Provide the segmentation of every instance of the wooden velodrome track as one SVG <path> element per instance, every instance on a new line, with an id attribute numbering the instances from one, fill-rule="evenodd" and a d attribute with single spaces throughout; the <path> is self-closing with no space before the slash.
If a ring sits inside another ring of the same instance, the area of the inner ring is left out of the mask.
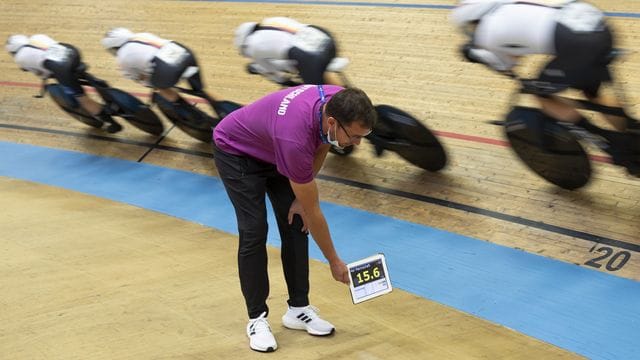
<path id="1" fill-rule="evenodd" d="M 378 103 L 392 104 L 413 114 L 437 132 L 448 150 L 449 166 L 439 173 L 426 173 L 389 154 L 377 159 L 367 143 L 347 158 L 329 156 L 320 176 L 322 200 L 433 227 L 640 282 L 640 181 L 628 178 L 622 169 L 596 160 L 593 182 L 580 191 L 568 192 L 549 185 L 526 169 L 506 145 L 501 128 L 487 123 L 504 115 L 515 84 L 479 66 L 461 62 L 456 50 L 463 38 L 449 25 L 447 8 L 325 4 L 287 4 L 202 1 L 133 1 L 87 2 L 82 0 L 34 1 L 3 0 L 0 4 L 0 36 L 3 40 L 12 33 L 45 33 L 79 47 L 92 73 L 146 101 L 148 90 L 121 77 L 112 58 L 98 43 L 107 28 L 119 25 L 183 42 L 198 55 L 207 89 L 221 98 L 247 103 L 279 88 L 272 83 L 244 72 L 245 62 L 231 44 L 235 25 L 269 16 L 288 16 L 332 30 L 339 42 L 341 54 L 352 60 L 346 76 Z M 0 177 L 0 260 L 0 359 L 222 358 L 256 358 L 266 356 L 249 351 L 244 333 L 245 317 L 235 271 L 235 236 L 171 217 L 116 202 L 8 177 Z M 273 327 L 281 348 L 273 355 L 282 358 L 430 359 L 496 358 L 572 358 L 580 355 L 401 290 L 354 308 L 343 287 L 330 280 L 325 263 L 312 263 L 313 300 L 340 329 L 334 338 L 320 339 L 284 330 L 277 321 L 284 308 L 272 301 Z M 49 99 L 35 99 L 39 83 L 33 75 L 19 71 L 8 53 L 0 56 L 0 141 L 35 145 L 138 161 L 157 140 L 127 125 L 115 136 L 89 129 L 61 112 Z M 209 148 L 174 128 L 144 159 L 145 163 L 216 176 Z M 631 53 L 615 65 L 616 74 L 626 89 L 632 113 L 640 115 L 640 52 Z M 640 50 L 640 18 L 612 16 L 610 21 L 618 35 L 620 48 Z M 630 255 L 623 267 L 595 267 L 584 264 L 604 253 L 603 247 Z M 640 14 L 637 1 L 605 0 L 592 2 L 611 13 Z M 286 291 L 277 265 L 278 249 L 271 248 L 272 298 L 283 298 Z M 387 0 L 387 4 L 453 5 L 451 0 Z M 527 73 L 539 59 L 534 58 L 522 66 Z"/>

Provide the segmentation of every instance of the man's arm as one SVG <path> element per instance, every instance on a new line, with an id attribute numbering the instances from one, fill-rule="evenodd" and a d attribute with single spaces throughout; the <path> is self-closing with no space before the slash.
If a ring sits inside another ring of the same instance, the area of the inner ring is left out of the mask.
<path id="1" fill-rule="evenodd" d="M 261 57 L 253 58 L 254 63 L 253 69 L 262 75 L 277 83 L 281 84 L 285 82 L 290 79 L 290 75 L 275 65 L 272 60 L 266 59 Z"/>
<path id="2" fill-rule="evenodd" d="M 315 241 L 321 250 L 324 256 L 329 262 L 332 273 L 335 280 L 348 284 L 349 283 L 348 272 L 346 265 L 339 257 L 334 247 L 326 220 L 320 208 L 318 191 L 315 179 L 307 183 L 302 184 L 291 181 L 290 182 L 296 198 L 302 206 L 306 214 L 306 219 L 308 227 Z"/>
<path id="3" fill-rule="evenodd" d="M 462 55 L 470 62 L 479 63 L 483 64 L 499 72 L 506 72 L 511 70 L 515 65 L 517 61 L 516 57 L 492 51 L 487 49 L 476 47 L 471 43 L 467 43 L 462 46 L 461 51 Z"/>

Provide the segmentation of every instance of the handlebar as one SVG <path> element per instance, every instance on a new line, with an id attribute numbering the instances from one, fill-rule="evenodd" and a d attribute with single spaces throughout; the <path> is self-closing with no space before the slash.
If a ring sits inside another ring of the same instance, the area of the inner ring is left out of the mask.
<path id="1" fill-rule="evenodd" d="M 587 110 L 599 112 L 603 114 L 623 117 L 631 119 L 631 118 L 622 107 L 616 107 L 599 104 L 583 99 L 577 99 L 560 96 L 555 94 L 569 87 L 564 84 L 558 84 L 532 79 L 524 79 L 519 77 L 514 73 L 510 72 L 509 74 L 503 74 L 519 82 L 521 86 L 518 92 L 521 94 L 528 94 L 548 98 L 554 98 L 560 100 L 569 101 L 573 103 L 576 107 Z"/>
<path id="2" fill-rule="evenodd" d="M 208 95 L 204 90 L 195 90 L 181 87 L 177 86 L 172 87 L 179 92 L 202 98 L 206 100 L 213 108 L 213 109 L 220 119 L 224 118 L 227 114 L 235 110 L 235 103 L 222 100 L 223 101 L 217 100 Z M 232 105 L 233 109 L 229 111 L 229 107 L 230 102 Z M 240 108 L 240 105 L 236 106 Z"/>
<path id="3" fill-rule="evenodd" d="M 96 88 L 100 87 L 103 88 L 109 87 L 108 83 L 105 81 L 96 77 L 85 71 L 82 72 L 78 74 L 79 81 L 81 85 L 87 85 Z"/>
<path id="4" fill-rule="evenodd" d="M 521 87 L 517 93 L 534 95 L 544 97 L 549 97 L 572 102 L 576 107 L 588 110 L 599 112 L 604 114 L 623 117 L 629 119 L 634 119 L 626 113 L 623 107 L 614 107 L 605 105 L 597 104 L 585 99 L 574 99 L 560 96 L 555 94 L 570 87 L 565 84 L 558 84 L 540 81 L 535 79 L 525 79 L 521 78 L 512 71 L 506 71 L 500 73 L 510 78 L 519 82 Z M 631 51 L 619 48 L 613 48 L 603 59 L 602 65 L 608 65 L 620 57 L 628 55 Z M 614 81 L 612 82 L 615 89 L 618 100 L 621 104 L 625 104 L 625 96 L 620 84 Z"/>
<path id="5" fill-rule="evenodd" d="M 215 105 L 218 101 L 212 98 L 203 90 L 197 90 L 185 88 L 177 86 L 172 87 L 180 92 L 190 95 L 202 98 L 206 100 L 210 103 Z"/>

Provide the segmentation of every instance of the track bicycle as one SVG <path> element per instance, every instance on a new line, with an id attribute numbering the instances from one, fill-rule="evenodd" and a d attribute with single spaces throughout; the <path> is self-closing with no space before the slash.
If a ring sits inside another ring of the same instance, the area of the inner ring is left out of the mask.
<path id="1" fill-rule="evenodd" d="M 215 99 L 210 96 L 203 90 L 199 91 L 175 86 L 176 91 L 203 99 L 209 104 L 216 115 L 215 117 L 208 114 L 182 98 L 177 102 L 171 102 L 160 95 L 156 92 L 152 92 L 152 102 L 156 104 L 162 113 L 173 123 L 183 131 L 192 137 L 203 142 L 208 143 L 212 143 L 212 129 L 226 116 L 243 105 L 234 102 L 224 100 L 220 101 Z"/>
<path id="2" fill-rule="evenodd" d="M 517 156 L 534 172 L 549 182 L 565 189 L 577 189 L 587 184 L 591 177 L 592 171 L 590 159 L 582 143 L 592 144 L 611 156 L 616 164 L 625 166 L 631 174 L 640 170 L 640 131 L 617 132 L 600 127 L 588 121 L 581 126 L 569 123 L 558 121 L 537 108 L 517 105 L 517 97 L 522 94 L 529 94 L 549 97 L 573 104 L 577 108 L 626 119 L 628 128 L 636 129 L 640 128 L 639 122 L 622 107 L 614 107 L 594 103 L 588 100 L 571 98 L 555 95 L 559 85 L 528 79 L 521 79 L 512 74 L 510 76 L 519 81 L 521 85 L 511 98 L 511 108 L 504 122 L 500 122 L 504 127 L 506 136 Z M 624 95 L 620 85 L 614 82 L 619 103 L 624 104 Z M 624 164 L 617 160 L 623 156 L 632 163 Z M 617 53 L 612 53 L 611 58 L 617 57 Z M 637 168 L 632 167 L 635 161 Z"/>
<path id="3" fill-rule="evenodd" d="M 95 89 L 104 102 L 108 115 L 121 117 L 129 123 L 139 129 L 147 133 L 154 135 L 159 135 L 163 133 L 164 129 L 161 121 L 158 117 L 150 108 L 150 107 L 132 95 L 119 89 L 111 87 L 107 82 L 94 76 L 88 72 L 86 65 L 82 64 L 77 71 L 77 75 L 81 85 Z M 103 121 L 93 116 L 81 107 L 76 98 L 65 91 L 62 85 L 57 83 L 47 83 L 46 79 L 43 83 L 41 93 L 36 97 L 43 97 L 44 93 L 48 93 L 56 104 L 63 110 L 79 121 L 89 126 L 96 128 L 101 128 L 105 125 Z"/>

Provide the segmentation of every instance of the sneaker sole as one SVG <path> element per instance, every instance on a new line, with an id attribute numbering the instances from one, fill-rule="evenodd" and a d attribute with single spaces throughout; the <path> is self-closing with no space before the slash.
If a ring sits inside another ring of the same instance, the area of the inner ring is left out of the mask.
<path id="1" fill-rule="evenodd" d="M 277 348 L 277 343 L 274 347 L 270 347 L 264 348 L 256 347 L 252 346 L 251 341 L 250 341 L 249 345 L 252 350 L 259 352 L 265 352 L 263 353 L 274 352 Z M 247 336 L 250 340 L 250 336 L 248 335 Z"/>
<path id="2" fill-rule="evenodd" d="M 274 347 L 261 348 L 252 346 L 250 341 L 250 345 L 249 343 L 251 349 L 258 352 L 263 352 L 267 353 L 269 352 L 273 352 L 277 349 L 277 345 Z"/>
<path id="3" fill-rule="evenodd" d="M 316 336 L 328 336 L 334 334 L 336 328 L 332 328 L 331 331 L 327 332 L 320 332 L 310 329 L 304 325 L 300 325 L 299 323 L 294 324 L 288 323 L 283 319 L 283 326 L 286 328 L 294 330 L 304 330 L 311 335 Z"/>
<path id="4" fill-rule="evenodd" d="M 278 348 L 269 347 L 265 349 L 255 348 L 250 346 L 251 349 L 255 351 L 259 352 L 268 353 L 273 352 Z"/>

